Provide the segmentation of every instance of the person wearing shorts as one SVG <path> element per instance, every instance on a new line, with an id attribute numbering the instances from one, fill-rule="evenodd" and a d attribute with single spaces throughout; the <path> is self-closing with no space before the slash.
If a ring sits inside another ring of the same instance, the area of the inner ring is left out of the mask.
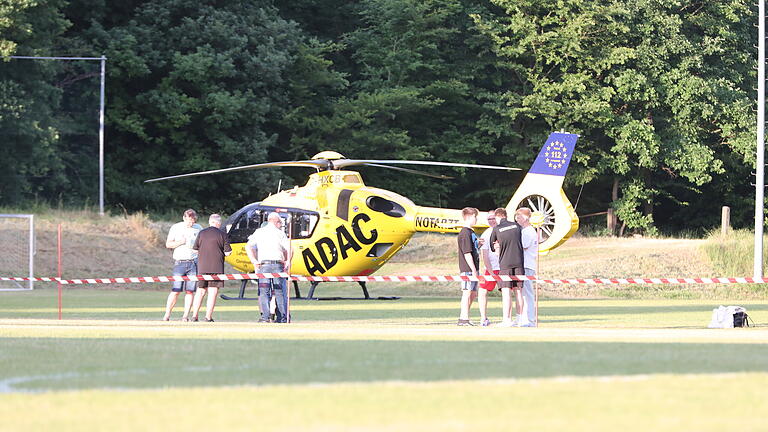
<path id="1" fill-rule="evenodd" d="M 459 271 L 462 276 L 478 276 L 479 260 L 479 241 L 472 228 L 477 222 L 478 212 L 477 208 L 467 207 L 462 210 L 463 226 L 457 238 L 458 248 Z M 461 281 L 461 287 L 462 293 L 460 311 L 460 315 L 457 324 L 460 326 L 469 326 L 473 325 L 469 318 L 469 312 L 471 305 L 477 295 L 478 281 Z"/>
<path id="2" fill-rule="evenodd" d="M 199 274 L 204 275 L 222 274 L 224 270 L 224 257 L 230 255 L 232 251 L 227 234 L 220 229 L 222 220 L 220 214 L 212 214 L 209 218 L 209 227 L 199 232 L 193 248 L 199 253 L 198 264 Z M 213 322 L 212 316 L 215 306 L 219 289 L 223 288 L 224 280 L 202 280 L 197 282 L 197 291 L 195 295 L 191 316 L 192 321 L 198 321 L 198 314 L 204 297 L 208 294 L 205 319 L 206 322 Z"/>
<path id="3" fill-rule="evenodd" d="M 173 250 L 174 268 L 173 266 L 173 276 L 192 276 L 197 274 L 197 251 L 192 249 L 197 236 L 202 227 L 196 223 L 198 214 L 192 209 L 187 209 L 183 214 L 183 221 L 175 224 L 170 229 L 166 242 L 166 247 Z M 167 298 L 165 315 L 162 320 L 169 321 L 173 309 L 181 292 L 185 292 L 183 317 L 181 321 L 188 321 L 196 285 L 196 281 L 174 281 L 171 292 Z"/>
<path id="4" fill-rule="evenodd" d="M 483 275 L 499 275 L 499 260 L 498 253 L 490 249 L 490 237 L 494 227 L 498 224 L 493 210 L 487 213 L 487 219 L 489 227 L 481 236 L 482 245 L 480 249 L 482 260 L 485 270 Z M 478 303 L 481 319 L 481 326 L 485 327 L 490 325 L 490 321 L 487 316 L 487 294 L 495 289 L 497 282 L 494 280 L 488 280 L 479 284 L 481 285 L 477 295 L 478 299 Z"/>
<path id="5" fill-rule="evenodd" d="M 503 208 L 499 208 L 494 211 L 499 223 L 494 227 L 489 239 L 491 249 L 499 252 L 499 275 L 524 275 L 523 249 L 521 238 L 521 228 L 517 223 L 507 220 L 507 211 Z M 516 292 L 516 308 L 521 314 L 523 309 L 522 298 L 518 292 L 522 286 L 521 281 L 500 281 L 499 285 L 501 289 L 503 309 L 501 327 L 511 327 L 515 325 L 511 318 L 512 310 L 511 290 Z"/>

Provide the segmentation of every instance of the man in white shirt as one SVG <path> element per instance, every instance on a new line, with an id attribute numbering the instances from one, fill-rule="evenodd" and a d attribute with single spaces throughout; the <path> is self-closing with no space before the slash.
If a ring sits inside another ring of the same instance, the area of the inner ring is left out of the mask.
<path id="1" fill-rule="evenodd" d="M 481 250 L 481 257 L 485 270 L 484 275 L 498 275 L 500 269 L 498 252 L 491 249 L 490 238 L 493 229 L 498 223 L 493 209 L 487 213 L 487 220 L 490 227 L 485 230 L 481 236 L 482 243 Z M 490 321 L 487 317 L 487 294 L 495 289 L 497 284 L 496 281 L 490 280 L 480 284 L 480 289 L 478 291 L 478 302 L 481 318 L 481 326 L 485 327 L 490 325 Z"/>
<path id="2" fill-rule="evenodd" d="M 290 272 L 291 249 L 289 240 L 282 228 L 283 221 L 278 213 L 273 212 L 268 215 L 268 222 L 266 226 L 258 229 L 249 237 L 246 248 L 246 252 L 257 273 L 269 273 Z M 270 308 L 270 302 L 274 292 L 276 300 L 276 323 L 288 323 L 288 297 L 287 280 L 283 278 L 259 279 L 258 286 L 261 315 L 259 322 L 269 322 Z"/>
<path id="3" fill-rule="evenodd" d="M 183 221 L 173 225 L 168 234 L 166 242 L 166 247 L 173 250 L 173 257 L 174 263 L 173 276 L 191 276 L 197 274 L 197 251 L 192 248 L 198 234 L 202 227 L 196 223 L 198 214 L 192 209 L 187 209 L 183 214 Z M 185 291 L 183 321 L 188 321 L 191 307 L 193 303 L 193 295 L 196 289 L 196 281 L 175 281 L 172 286 L 172 290 L 167 299 L 164 321 L 169 321 L 173 309 L 181 292 Z"/>
<path id="4" fill-rule="evenodd" d="M 530 224 L 531 210 L 526 207 L 521 207 L 516 211 L 515 218 L 518 224 L 522 227 L 521 234 L 521 238 L 524 254 L 525 276 L 532 276 L 536 274 L 538 254 L 538 235 L 536 231 Z M 518 327 L 536 327 L 535 295 L 533 281 L 525 280 L 523 286 L 524 306 L 523 311 L 518 317 Z"/>

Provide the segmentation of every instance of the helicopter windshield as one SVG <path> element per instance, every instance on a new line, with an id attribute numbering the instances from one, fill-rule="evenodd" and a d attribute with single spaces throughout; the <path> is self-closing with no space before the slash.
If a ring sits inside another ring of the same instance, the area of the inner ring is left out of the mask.
<path id="1" fill-rule="evenodd" d="M 266 224 L 269 213 L 273 212 L 277 212 L 283 220 L 283 230 L 290 239 L 298 239 L 307 238 L 311 236 L 316 226 L 320 215 L 316 212 L 297 209 L 293 209 L 279 208 L 254 204 L 244 208 L 232 215 L 227 222 L 227 230 L 229 237 L 231 243 L 242 243 L 247 242 L 249 236 L 257 229 Z"/>

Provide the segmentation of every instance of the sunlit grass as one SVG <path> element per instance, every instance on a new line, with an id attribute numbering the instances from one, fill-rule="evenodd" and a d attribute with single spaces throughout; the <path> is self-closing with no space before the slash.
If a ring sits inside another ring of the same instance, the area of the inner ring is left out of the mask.
<path id="1" fill-rule="evenodd" d="M 317 385 L 208 387 L 194 384 L 205 378 L 205 371 L 189 374 L 189 386 L 162 390 L 138 390 L 123 392 L 100 390 L 0 396 L 0 414 L 5 429 L 15 431 L 44 430 L 72 431 L 95 430 L 125 431 L 148 430 L 207 430 L 252 431 L 258 424 L 280 422 L 280 431 L 412 431 L 522 430 L 590 432 L 615 429 L 618 424 L 624 432 L 677 431 L 717 432 L 738 420 L 739 430 L 762 431 L 767 404 L 764 392 L 768 379 L 765 373 L 713 375 L 665 375 L 615 378 L 587 377 L 565 379 L 489 380 L 461 380 L 438 382 L 353 383 L 324 386 Z M 735 393 L 721 391 L 731 387 L 739 388 Z M 504 403 L 503 409 L 488 406 Z"/>
<path id="2" fill-rule="evenodd" d="M 753 272 L 754 254 L 754 232 L 747 230 L 731 230 L 726 235 L 722 235 L 720 231 L 713 231 L 707 238 L 702 247 L 711 261 L 715 269 L 721 274 L 725 276 L 752 276 Z M 763 248 L 764 268 L 768 261 L 768 235 L 763 240 Z"/>

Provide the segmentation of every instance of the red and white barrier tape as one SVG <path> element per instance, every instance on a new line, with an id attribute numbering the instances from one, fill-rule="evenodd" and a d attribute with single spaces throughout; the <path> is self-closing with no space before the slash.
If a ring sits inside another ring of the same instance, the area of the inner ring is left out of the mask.
<path id="1" fill-rule="evenodd" d="M 184 276 L 161 276 L 109 278 L 65 279 L 46 277 L 34 278 L 12 277 L 0 277 L 0 281 L 13 281 L 22 282 L 27 281 L 58 282 L 62 284 L 101 284 L 124 283 L 149 283 L 183 281 L 212 280 L 243 280 L 265 278 L 286 278 L 297 281 L 342 282 L 440 282 L 478 281 L 483 282 L 488 280 L 505 281 L 531 280 L 542 283 L 553 284 L 594 284 L 598 285 L 607 284 L 743 284 L 768 283 L 768 278 L 735 277 L 727 278 L 723 277 L 713 278 L 606 278 L 576 279 L 540 279 L 534 276 L 482 275 L 476 277 L 472 276 L 304 276 L 290 275 L 286 273 L 254 273 L 250 274 L 227 274 Z"/>

